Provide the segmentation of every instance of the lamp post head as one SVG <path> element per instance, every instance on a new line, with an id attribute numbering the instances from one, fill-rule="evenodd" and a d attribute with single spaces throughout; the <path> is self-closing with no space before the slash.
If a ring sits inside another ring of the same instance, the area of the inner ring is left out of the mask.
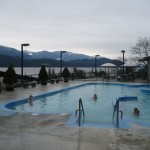
<path id="1" fill-rule="evenodd" d="M 24 46 L 30 46 L 30 44 L 26 43 L 20 45 Z"/>
<path id="2" fill-rule="evenodd" d="M 99 57 L 101 55 L 95 55 L 95 57 Z"/>
<path id="3" fill-rule="evenodd" d="M 61 51 L 61 53 L 66 53 L 68 51 Z"/>
<path id="4" fill-rule="evenodd" d="M 125 53 L 125 50 L 120 51 L 123 53 Z"/>

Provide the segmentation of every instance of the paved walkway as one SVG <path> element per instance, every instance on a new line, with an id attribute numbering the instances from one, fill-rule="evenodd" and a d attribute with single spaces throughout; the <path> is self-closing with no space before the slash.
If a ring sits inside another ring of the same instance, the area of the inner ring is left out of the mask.
<path id="1" fill-rule="evenodd" d="M 138 126 L 130 129 L 116 129 L 100 128 L 66 127 L 65 124 L 69 116 L 67 115 L 38 115 L 21 114 L 17 114 L 7 117 L 0 117 L 0 150 L 92 150 L 149 150 L 150 144 L 150 129 Z"/>

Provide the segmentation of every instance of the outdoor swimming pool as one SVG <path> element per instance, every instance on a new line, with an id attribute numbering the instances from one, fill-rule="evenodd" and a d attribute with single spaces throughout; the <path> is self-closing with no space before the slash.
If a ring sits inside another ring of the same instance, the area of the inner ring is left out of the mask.
<path id="1" fill-rule="evenodd" d="M 114 110 L 113 106 L 112 101 L 119 97 L 126 96 L 137 96 L 139 100 L 135 101 L 120 102 L 120 108 L 123 112 L 123 118 L 120 122 L 120 127 L 128 127 L 132 124 L 144 125 L 145 126 L 150 126 L 150 93 L 146 92 L 141 92 L 141 88 L 150 88 L 149 85 L 118 84 L 110 83 L 96 83 L 88 83 L 76 86 L 77 87 L 70 87 L 57 91 L 46 93 L 36 96 L 34 96 L 33 101 L 33 106 L 30 106 L 27 101 L 27 98 L 20 101 L 16 101 L 5 105 L 7 108 L 12 109 L 16 111 L 22 112 L 41 113 L 57 114 L 64 113 L 68 113 L 72 114 L 68 122 L 68 125 L 76 125 L 75 110 L 79 109 L 78 108 L 79 98 L 81 98 L 83 102 L 85 114 L 84 123 L 85 126 L 94 126 L 115 127 L 115 119 L 113 119 L 113 110 Z M 139 117 L 133 115 L 133 111 L 134 107 L 139 108 L 140 112 Z M 93 96 L 96 92 L 98 99 L 95 101 L 93 100 Z"/>

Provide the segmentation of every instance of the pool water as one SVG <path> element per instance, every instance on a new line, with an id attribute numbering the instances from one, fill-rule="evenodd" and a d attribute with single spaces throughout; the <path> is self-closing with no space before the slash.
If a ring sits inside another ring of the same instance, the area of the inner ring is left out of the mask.
<path id="1" fill-rule="evenodd" d="M 18 111 L 25 112 L 48 113 L 52 114 L 57 113 L 71 113 L 73 117 L 74 115 L 75 117 L 75 112 L 78 108 L 79 99 L 81 98 L 83 103 L 85 114 L 84 124 L 87 125 L 92 125 L 97 126 L 101 125 L 106 126 L 110 126 L 110 127 L 115 125 L 115 116 L 113 120 L 113 112 L 114 108 L 112 102 L 114 100 L 119 97 L 126 96 L 137 96 L 139 100 L 135 101 L 120 102 L 120 108 L 123 112 L 123 118 L 120 122 L 120 126 L 122 127 L 126 127 L 130 124 L 138 124 L 146 126 L 150 126 L 150 94 L 140 92 L 140 86 L 128 86 L 126 83 L 125 85 L 121 84 L 110 84 L 94 83 L 92 84 L 86 84 L 82 86 L 77 87 L 77 88 L 61 90 L 60 92 L 53 94 L 49 94 L 49 96 L 41 96 L 38 98 L 34 98 L 33 105 L 34 106 L 30 106 L 27 102 L 21 105 L 14 105 L 13 108 L 14 109 Z M 140 114 L 139 117 L 137 117 L 133 115 L 133 111 L 134 107 L 136 107 L 140 110 Z M 98 98 L 96 101 L 92 98 L 96 92 Z"/>

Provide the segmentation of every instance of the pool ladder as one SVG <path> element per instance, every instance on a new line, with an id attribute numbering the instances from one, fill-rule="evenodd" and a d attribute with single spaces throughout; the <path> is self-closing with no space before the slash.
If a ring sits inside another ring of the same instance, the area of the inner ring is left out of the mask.
<path id="1" fill-rule="evenodd" d="M 116 121 L 116 125 L 118 129 L 119 126 L 119 112 L 121 113 L 121 118 L 122 120 L 123 113 L 120 109 L 119 111 L 119 100 L 118 98 L 116 101 L 116 103 L 114 107 L 113 117 L 114 119 L 114 115 L 116 111 L 117 112 Z"/>
<path id="2" fill-rule="evenodd" d="M 84 118 L 85 116 L 84 109 L 81 97 L 79 100 L 79 109 L 76 110 L 75 113 L 76 118 L 78 113 L 78 123 L 80 127 L 81 123 L 82 114 Z"/>

